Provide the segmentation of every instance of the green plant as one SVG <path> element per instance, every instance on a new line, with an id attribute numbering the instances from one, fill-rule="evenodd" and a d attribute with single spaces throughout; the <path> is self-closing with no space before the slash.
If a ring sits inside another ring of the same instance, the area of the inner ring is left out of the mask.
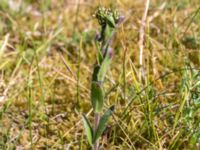
<path id="1" fill-rule="evenodd" d="M 114 110 L 114 106 L 111 106 L 102 116 L 100 115 L 102 111 L 104 100 L 104 92 L 103 85 L 106 74 L 109 69 L 113 54 L 113 49 L 112 51 L 111 44 L 116 30 L 118 26 L 122 21 L 124 17 L 119 15 L 118 11 L 111 9 L 107 9 L 103 7 L 99 7 L 95 13 L 95 17 L 96 17 L 101 27 L 101 33 L 96 36 L 97 45 L 98 51 L 97 58 L 97 62 L 94 68 L 92 77 L 91 90 L 91 102 L 93 107 L 95 120 L 94 121 L 94 125 L 93 129 L 89 121 L 85 115 L 83 115 L 83 121 L 87 136 L 88 140 L 90 144 L 94 150 L 98 150 L 99 148 L 99 139 L 101 136 L 106 127 L 107 121 L 108 123 L 109 118 Z"/>

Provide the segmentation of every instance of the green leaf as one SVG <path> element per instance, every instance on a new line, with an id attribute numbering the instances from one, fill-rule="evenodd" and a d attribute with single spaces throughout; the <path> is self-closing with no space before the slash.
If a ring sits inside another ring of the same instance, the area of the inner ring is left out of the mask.
<path id="1" fill-rule="evenodd" d="M 96 140 L 97 141 L 100 136 L 101 136 L 104 131 L 106 127 L 106 125 L 110 116 L 111 116 L 113 111 L 114 111 L 114 106 L 111 106 L 104 114 L 101 118 L 99 122 L 99 124 L 97 129 L 95 133 L 94 140 L 93 138 L 93 142 L 94 144 Z"/>
<path id="2" fill-rule="evenodd" d="M 103 60 L 103 55 L 101 50 L 99 48 L 98 53 L 98 63 L 101 64 Z"/>
<path id="3" fill-rule="evenodd" d="M 84 114 L 82 115 L 84 127 L 85 129 L 89 144 L 92 145 L 93 134 L 93 130 L 91 126 L 89 121 L 85 115 Z"/>
<path id="4" fill-rule="evenodd" d="M 108 24 L 109 24 L 110 27 L 115 28 L 115 21 L 113 17 L 114 16 L 108 15 L 104 17 L 106 18 Z"/>
<path id="5" fill-rule="evenodd" d="M 91 99 L 93 107 L 95 112 L 100 112 L 103 106 L 104 97 L 104 93 L 102 85 L 102 84 L 103 83 L 94 81 L 92 82 L 91 93 Z"/>
<path id="6" fill-rule="evenodd" d="M 111 61 L 112 57 L 112 53 L 108 51 L 100 67 L 98 75 L 98 81 L 104 81 L 104 79 L 109 68 Z"/>
<path id="7" fill-rule="evenodd" d="M 94 69 L 92 77 L 92 81 L 98 81 L 98 74 L 100 67 L 99 65 L 96 65 Z"/>

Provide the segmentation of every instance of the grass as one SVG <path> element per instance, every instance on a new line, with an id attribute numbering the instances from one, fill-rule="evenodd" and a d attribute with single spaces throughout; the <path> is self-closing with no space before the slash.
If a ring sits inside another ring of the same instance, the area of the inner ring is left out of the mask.
<path id="1" fill-rule="evenodd" d="M 147 18 L 151 20 L 146 26 L 143 59 L 145 74 L 140 81 L 139 50 L 138 46 L 140 23 L 144 8 L 144 2 L 139 0 L 133 1 L 128 0 L 114 1 L 85 1 L 81 0 L 73 1 L 59 0 L 37 1 L 27 0 L 18 5 L 9 4 L 7 0 L 3 0 L 0 4 L 0 129 L 0 149 L 80 149 L 84 150 L 90 147 L 83 128 L 81 114 L 85 113 L 90 121 L 94 120 L 90 102 L 90 87 L 93 65 L 96 60 L 97 49 L 94 40 L 95 33 L 99 26 L 96 20 L 91 16 L 99 5 L 116 7 L 126 17 L 124 22 L 118 30 L 113 43 L 114 54 L 111 66 L 105 80 L 106 101 L 104 111 L 115 103 L 115 110 L 100 141 L 104 149 L 200 149 L 200 45 L 199 41 L 200 37 L 200 6 L 198 0 L 168 0 L 164 1 L 156 0 L 151 1 Z M 159 9 L 165 3 L 164 7 Z"/>

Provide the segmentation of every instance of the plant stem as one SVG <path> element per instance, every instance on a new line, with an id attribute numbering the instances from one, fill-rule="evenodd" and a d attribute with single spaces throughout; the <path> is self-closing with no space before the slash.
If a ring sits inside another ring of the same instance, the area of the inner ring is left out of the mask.
<path id="1" fill-rule="evenodd" d="M 95 133 L 98 127 L 100 118 L 100 114 L 96 112 L 94 114 L 95 121 L 94 125 L 95 123 L 94 129 L 94 133 Z M 98 150 L 99 148 L 99 140 L 97 140 L 94 144 L 93 148 L 94 150 Z"/>

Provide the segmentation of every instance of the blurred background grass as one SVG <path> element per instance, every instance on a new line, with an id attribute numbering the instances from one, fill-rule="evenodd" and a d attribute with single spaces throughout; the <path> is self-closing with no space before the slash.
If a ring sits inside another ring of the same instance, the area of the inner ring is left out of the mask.
<path id="1" fill-rule="evenodd" d="M 92 69 L 96 59 L 96 49 L 94 39 L 96 33 L 99 29 L 98 23 L 92 16 L 96 8 L 100 5 L 117 8 L 126 18 L 123 24 L 119 29 L 113 44 L 115 53 L 105 86 L 107 93 L 106 107 L 115 104 L 116 110 L 102 138 L 103 149 L 200 149 L 200 144 L 200 62 L 200 9 L 199 0 L 152 0 L 150 4 L 147 27 L 145 31 L 144 65 L 145 75 L 142 81 L 138 80 L 139 62 L 139 56 L 138 39 L 140 24 L 144 8 L 145 0 L 112 0 L 108 1 L 102 0 L 1 0 L 0 5 L 0 130 L 0 149 L 89 149 L 81 121 L 81 113 L 87 113 L 92 121 L 90 101 L 90 82 Z"/>

